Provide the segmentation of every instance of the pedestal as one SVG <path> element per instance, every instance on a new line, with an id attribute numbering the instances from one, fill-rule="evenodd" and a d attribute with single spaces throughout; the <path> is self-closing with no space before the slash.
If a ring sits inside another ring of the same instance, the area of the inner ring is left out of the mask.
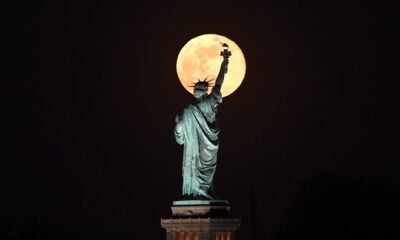
<path id="1" fill-rule="evenodd" d="M 230 206 L 228 201 L 220 200 L 188 200 L 186 201 L 174 201 L 171 208 L 173 217 L 165 219 L 161 219 L 161 226 L 166 230 L 167 236 L 167 240 L 234 240 L 236 230 L 240 225 L 241 220 L 237 218 L 230 218 Z"/>

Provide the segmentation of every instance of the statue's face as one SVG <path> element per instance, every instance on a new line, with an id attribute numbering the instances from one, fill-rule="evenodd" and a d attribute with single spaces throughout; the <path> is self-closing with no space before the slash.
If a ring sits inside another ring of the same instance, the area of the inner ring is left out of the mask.
<path id="1" fill-rule="evenodd" d="M 207 91 L 203 89 L 199 88 L 198 88 L 196 89 L 195 89 L 193 94 L 196 99 L 196 100 L 200 100 L 205 96 L 207 95 Z"/>

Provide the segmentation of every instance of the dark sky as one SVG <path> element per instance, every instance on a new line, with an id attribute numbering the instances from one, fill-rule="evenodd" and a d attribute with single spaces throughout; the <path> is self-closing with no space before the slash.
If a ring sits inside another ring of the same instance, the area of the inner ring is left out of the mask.
<path id="1" fill-rule="evenodd" d="M 132 1 L 123 3 L 90 1 L 64 1 L 32 2 L 15 7 L 16 13 L 7 22 L 13 31 L 10 48 L 13 53 L 9 60 L 11 71 L 9 97 L 6 101 L 5 128 L 6 143 L 0 170 L 2 219 L 13 227 L 36 221 L 45 223 L 84 239 L 164 239 L 164 232 L 160 226 L 160 217 L 168 217 L 170 204 L 180 196 L 182 148 L 175 143 L 173 132 L 175 114 L 180 112 L 193 98 L 181 86 L 175 71 L 176 58 L 182 46 L 193 37 L 207 33 L 226 35 L 240 46 L 246 57 L 247 71 L 242 86 L 219 107 L 218 120 L 221 126 L 219 155 L 215 183 L 218 194 L 231 202 L 233 215 L 244 219 L 239 238 L 244 240 L 251 230 L 250 191 L 253 187 L 260 236 L 268 240 L 285 219 L 293 194 L 300 191 L 302 182 L 322 172 L 366 182 L 380 182 L 400 185 L 399 162 L 398 73 L 399 64 L 398 29 L 395 8 L 380 2 L 351 1 L 181 1 Z"/>

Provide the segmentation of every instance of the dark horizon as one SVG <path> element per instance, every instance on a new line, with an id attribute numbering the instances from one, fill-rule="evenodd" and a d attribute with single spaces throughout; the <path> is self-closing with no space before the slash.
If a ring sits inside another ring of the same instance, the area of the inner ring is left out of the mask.
<path id="1" fill-rule="evenodd" d="M 0 195 L 0 237 L 17 233 L 26 238 L 29 230 L 60 235 L 73 239 L 162 239 L 166 236 L 160 225 L 160 218 L 169 215 L 171 202 L 180 198 L 182 149 L 174 140 L 174 117 L 193 99 L 179 83 L 175 69 L 176 59 L 180 49 L 190 38 L 207 33 L 216 33 L 230 38 L 240 46 L 246 58 L 247 68 L 245 79 L 237 91 L 223 100 L 217 117 L 221 130 L 215 185 L 218 195 L 231 202 L 233 216 L 243 218 L 238 239 L 249 239 L 254 233 L 262 239 L 287 239 L 297 234 L 313 239 L 309 232 L 299 232 L 300 229 L 318 226 L 328 231 L 333 230 L 310 220 L 315 218 L 331 223 L 318 209 L 326 211 L 325 204 L 334 206 L 338 214 L 331 217 L 336 220 L 347 215 L 338 209 L 359 206 L 357 211 L 346 213 L 360 223 L 354 229 L 360 231 L 363 217 L 376 221 L 378 230 L 392 230 L 398 221 L 399 209 L 394 200 L 398 199 L 400 180 L 399 167 L 398 66 L 397 15 L 393 6 L 362 1 L 316 1 L 244 2 L 234 1 L 170 2 L 154 1 L 104 4 L 96 1 L 70 2 L 32 2 L 15 8 L 18 12 L 10 20 L 12 46 L 9 60 L 11 64 L 5 116 L 6 145 L 1 170 L 2 191 Z M 301 214 L 304 209 L 314 214 L 309 218 Z M 251 188 L 255 191 L 253 205 L 250 196 Z M 367 207 L 371 207 L 370 214 L 361 215 Z M 387 218 L 386 225 L 376 219 Z M 332 200 L 330 193 L 337 193 L 337 198 Z M 323 188 L 314 187 L 318 181 Z"/>

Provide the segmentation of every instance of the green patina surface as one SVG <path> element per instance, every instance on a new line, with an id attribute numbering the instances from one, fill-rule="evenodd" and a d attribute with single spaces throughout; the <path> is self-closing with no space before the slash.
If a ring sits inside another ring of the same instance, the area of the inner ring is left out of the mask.
<path id="1" fill-rule="evenodd" d="M 206 94 L 209 86 L 207 81 L 201 81 L 195 84 L 194 91 L 195 102 L 186 107 L 182 114 L 176 116 L 175 136 L 177 143 L 184 146 L 182 170 L 183 181 L 182 188 L 182 194 L 185 198 L 194 199 L 202 198 L 209 199 L 214 199 L 215 195 L 213 185 L 213 179 L 217 163 L 217 154 L 219 146 L 218 136 L 219 134 L 219 128 L 216 119 L 217 110 L 219 105 L 222 101 L 221 89 L 229 59 L 225 58 L 222 63 L 218 76 L 210 94 Z"/>

